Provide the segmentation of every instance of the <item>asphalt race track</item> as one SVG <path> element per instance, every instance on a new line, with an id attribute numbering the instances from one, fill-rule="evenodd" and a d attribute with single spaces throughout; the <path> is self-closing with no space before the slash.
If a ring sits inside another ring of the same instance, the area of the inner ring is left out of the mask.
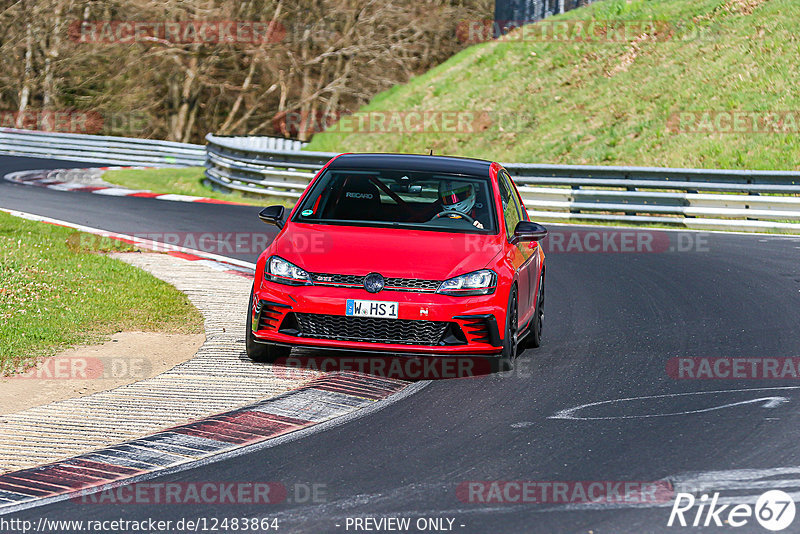
<path id="1" fill-rule="evenodd" d="M 695 240 L 687 250 L 629 253 L 549 252 L 547 259 L 547 303 L 543 347 L 522 354 L 513 372 L 468 379 L 432 381 L 418 392 L 375 413 L 307 436 L 157 479 L 150 482 L 275 481 L 290 489 L 288 501 L 273 505 L 196 505 L 99 504 L 64 501 L 14 514 L 15 519 L 84 519 L 278 518 L 281 532 L 354 532 L 348 517 L 451 518 L 453 532 L 476 533 L 531 532 L 536 533 L 767 532 L 752 519 L 744 528 L 666 527 L 672 504 L 501 503 L 463 502 L 456 490 L 466 481 L 666 481 L 678 487 L 704 480 L 708 489 L 747 503 L 768 489 L 780 489 L 796 495 L 800 490 L 800 391 L 799 380 L 675 380 L 667 374 L 667 362 L 674 357 L 800 357 L 800 237 L 705 234 L 690 233 L 658 232 L 673 239 Z M 256 208 L 111 197 L 14 185 L 0 179 L 0 206 L 122 233 L 172 231 L 265 232 Z M 93 165 L 0 156 L 2 173 L 26 169 Z M 298 489 L 316 485 L 320 488 L 317 502 L 308 502 Z M 570 410 L 584 404 L 635 398 Z M 253 262 L 256 253 L 232 255 Z"/>

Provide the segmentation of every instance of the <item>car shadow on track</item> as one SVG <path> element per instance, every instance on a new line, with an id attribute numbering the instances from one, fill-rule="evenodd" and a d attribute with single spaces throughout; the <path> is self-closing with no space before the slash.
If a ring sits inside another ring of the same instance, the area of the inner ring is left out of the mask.
<path id="1" fill-rule="evenodd" d="M 361 352 L 339 351 L 328 351 L 322 352 L 305 349 L 294 349 L 289 357 L 279 359 L 272 364 L 275 375 L 293 376 L 299 372 L 315 371 L 324 372 L 352 372 L 365 374 L 380 378 L 408 381 L 465 379 L 482 377 L 511 370 L 514 363 L 496 356 L 453 356 L 386 354 L 370 354 Z M 239 359 L 249 361 L 243 352 Z"/>

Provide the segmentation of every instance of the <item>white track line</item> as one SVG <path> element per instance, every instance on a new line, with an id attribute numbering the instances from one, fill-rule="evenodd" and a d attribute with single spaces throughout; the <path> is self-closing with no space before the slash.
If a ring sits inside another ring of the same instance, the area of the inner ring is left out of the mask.
<path id="1" fill-rule="evenodd" d="M 169 244 L 140 238 L 131 235 L 113 232 L 77 224 L 62 220 L 4 208 L 0 208 L 1 211 L 13 216 L 38 222 L 43 222 L 70 228 L 99 236 L 128 241 L 151 251 L 162 252 L 172 251 L 190 254 L 247 269 L 255 270 L 255 264 L 236 259 L 194 249 Z"/>

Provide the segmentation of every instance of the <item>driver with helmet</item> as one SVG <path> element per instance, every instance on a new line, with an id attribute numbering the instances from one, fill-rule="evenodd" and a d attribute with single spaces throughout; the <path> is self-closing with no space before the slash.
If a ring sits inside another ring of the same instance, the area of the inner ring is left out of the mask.
<path id="1" fill-rule="evenodd" d="M 447 180 L 442 180 L 439 184 L 439 197 L 442 204 L 442 212 L 435 216 L 434 219 L 442 218 L 444 217 L 457 219 L 462 218 L 473 224 L 476 228 L 483 229 L 484 225 L 476 218 L 475 208 L 476 198 L 476 191 L 475 187 L 472 183 Z"/>

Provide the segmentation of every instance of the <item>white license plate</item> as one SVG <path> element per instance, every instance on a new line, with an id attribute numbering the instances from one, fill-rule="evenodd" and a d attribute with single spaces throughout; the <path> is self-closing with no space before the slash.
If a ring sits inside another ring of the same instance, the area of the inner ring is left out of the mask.
<path id="1" fill-rule="evenodd" d="M 398 302 L 375 301 L 348 299 L 346 302 L 346 316 L 398 319 Z"/>

